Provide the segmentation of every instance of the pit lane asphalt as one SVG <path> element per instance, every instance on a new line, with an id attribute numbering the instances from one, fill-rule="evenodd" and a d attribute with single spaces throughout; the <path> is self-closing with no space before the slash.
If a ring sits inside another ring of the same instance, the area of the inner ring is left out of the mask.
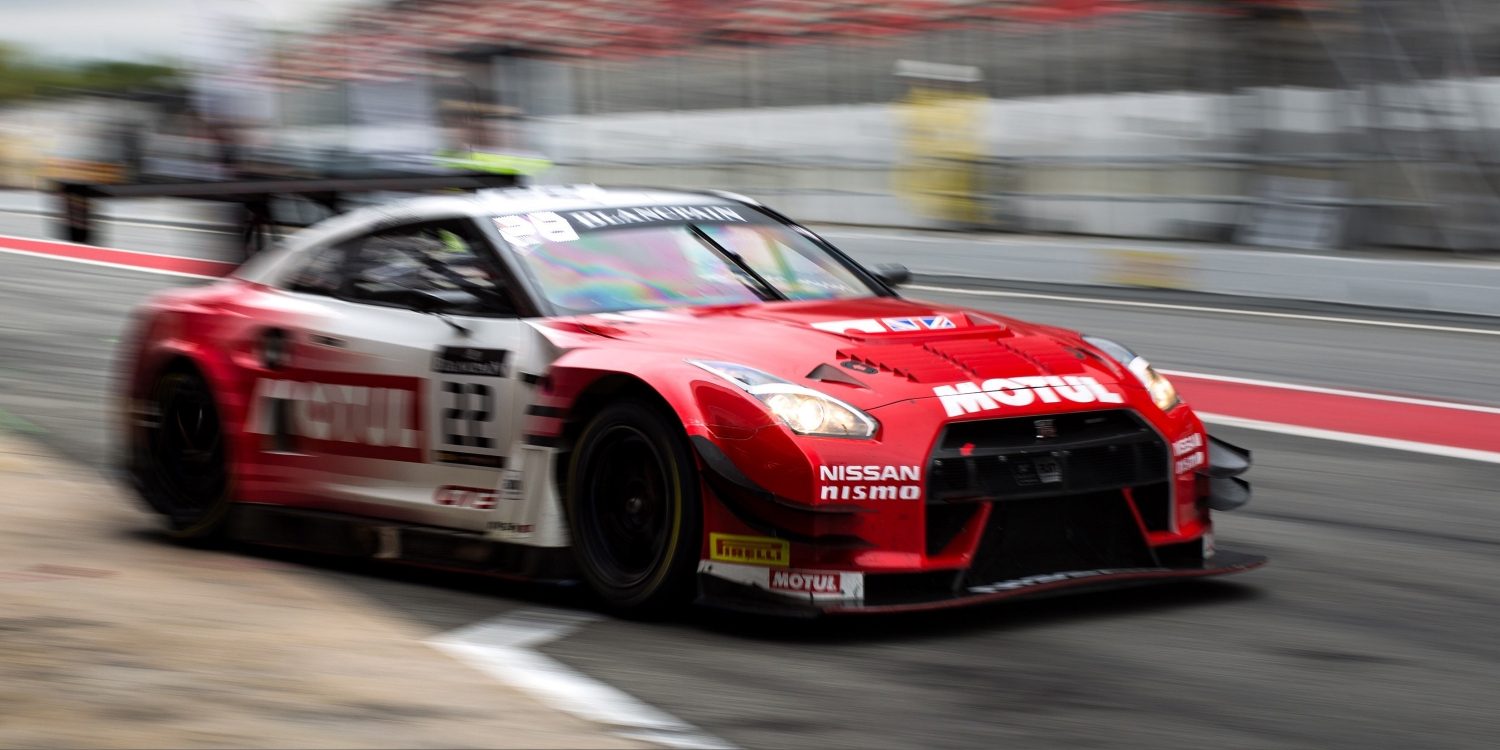
<path id="1" fill-rule="evenodd" d="M 1488 747 L 1499 734 L 1500 600 L 1494 580 L 1500 543 L 1500 472 L 1492 465 L 1244 430 L 1216 429 L 1216 433 L 1256 451 L 1255 500 L 1242 512 L 1218 515 L 1220 545 L 1270 555 L 1272 566 L 1237 578 L 916 616 L 789 623 L 703 612 L 666 624 L 604 619 L 544 648 L 548 654 L 729 741 L 747 747 L 1249 747 Z M 1492 337 L 1032 300 L 913 294 L 1088 330 L 1129 342 L 1163 367 L 1500 404 L 1500 348 Z M 113 350 L 129 307 L 149 291 L 183 282 L 163 277 L 17 256 L 0 256 L 0 424 L 31 435 L 74 459 L 105 472 L 111 453 L 107 399 L 113 388 Z M 437 633 L 513 610 L 539 606 L 585 606 L 574 593 L 418 572 L 308 561 L 301 573 L 348 588 L 380 611 Z M 119 544 L 161 543 L 138 534 L 114 540 Z"/>

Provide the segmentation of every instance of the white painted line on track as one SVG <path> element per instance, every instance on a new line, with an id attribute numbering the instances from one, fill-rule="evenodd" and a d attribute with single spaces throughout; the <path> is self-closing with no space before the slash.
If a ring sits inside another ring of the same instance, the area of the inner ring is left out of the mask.
<path id="1" fill-rule="evenodd" d="M 116 269 L 167 276 L 197 279 L 215 280 L 223 277 L 160 269 L 150 268 L 133 265 L 88 259 L 75 258 L 51 254 L 4 247 L 0 247 L 0 253 L 6 253 L 36 258 Z M 193 258 L 187 258 L 191 260 L 201 260 Z"/>
<path id="2" fill-rule="evenodd" d="M 610 727 L 616 735 L 674 748 L 707 748 L 731 750 L 735 747 L 613 687 L 582 674 L 535 650 L 537 646 L 563 637 L 600 618 L 592 614 L 538 608 L 516 612 L 442 634 L 428 641 L 432 646 L 462 660 L 495 679 L 523 691 L 564 712 Z"/>
<path id="3" fill-rule="evenodd" d="M 1435 400 L 1297 384 L 1240 377 L 1176 370 L 1161 369 L 1162 374 L 1188 378 L 1257 386 L 1396 403 L 1500 415 L 1500 407 Z"/>
<path id="4" fill-rule="evenodd" d="M 1460 459 L 1500 464 L 1500 453 L 1374 436 L 1256 420 L 1204 412 L 1198 412 L 1198 416 L 1205 422 L 1221 425 L 1282 434 L 1350 443 L 1355 444 Z"/>
<path id="5" fill-rule="evenodd" d="M 964 295 L 1075 302 L 1088 304 L 1202 312 L 1231 315 L 1338 323 L 1404 329 L 1500 336 L 1500 329 L 1486 329 L 1331 316 L 1227 308 L 1192 305 L 1038 293 L 974 289 L 921 285 L 903 285 L 902 289 L 937 292 Z"/>

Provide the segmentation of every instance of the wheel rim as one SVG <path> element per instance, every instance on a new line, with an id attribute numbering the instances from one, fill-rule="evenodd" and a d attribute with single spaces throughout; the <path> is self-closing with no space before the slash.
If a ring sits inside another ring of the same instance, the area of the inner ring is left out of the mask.
<path id="1" fill-rule="evenodd" d="M 165 381 L 158 397 L 158 419 L 152 427 L 149 441 L 153 474 L 174 519 L 181 521 L 197 519 L 211 511 L 223 494 L 227 481 L 224 464 L 224 444 L 217 411 L 211 395 L 202 383 L 193 378 L 177 377 Z"/>
<path id="2" fill-rule="evenodd" d="M 585 525 L 585 548 L 595 560 L 594 570 L 611 587 L 623 589 L 641 585 L 657 571 L 664 556 L 673 506 L 672 484 L 660 452 L 654 442 L 641 431 L 628 425 L 614 425 L 600 435 L 595 445 L 587 482 L 587 510 L 591 522 Z"/>

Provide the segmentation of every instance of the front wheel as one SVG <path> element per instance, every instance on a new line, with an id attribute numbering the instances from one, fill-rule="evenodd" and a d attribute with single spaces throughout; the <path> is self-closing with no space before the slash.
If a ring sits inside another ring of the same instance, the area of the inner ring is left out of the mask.
<path id="1" fill-rule="evenodd" d="M 154 384 L 148 400 L 148 411 L 135 428 L 133 458 L 135 483 L 145 501 L 166 519 L 169 534 L 180 539 L 205 539 L 219 535 L 225 525 L 230 505 L 230 483 L 227 448 L 218 408 L 209 385 L 202 376 L 191 370 L 180 369 L 163 374 Z"/>
<path id="2" fill-rule="evenodd" d="M 568 477 L 568 516 L 579 565 L 590 586 L 611 606 L 641 613 L 657 612 L 685 602 L 690 593 L 701 544 L 701 513 L 698 475 L 680 426 L 660 411 L 633 402 L 610 405 L 590 421 L 575 447 Z"/>

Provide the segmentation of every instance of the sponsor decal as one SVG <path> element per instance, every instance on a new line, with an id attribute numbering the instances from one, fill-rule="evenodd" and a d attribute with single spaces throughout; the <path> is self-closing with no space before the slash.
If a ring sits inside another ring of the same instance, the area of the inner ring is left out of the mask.
<path id="1" fill-rule="evenodd" d="M 881 323 L 889 330 L 893 332 L 900 332 L 924 330 L 954 329 L 956 326 L 948 316 L 931 316 L 890 318 L 879 319 Z"/>
<path id="2" fill-rule="evenodd" d="M 819 467 L 821 484 L 818 499 L 825 500 L 915 500 L 921 498 L 921 467 L 913 465 L 834 465 Z"/>
<path id="3" fill-rule="evenodd" d="M 828 572 L 793 570 L 772 570 L 768 572 L 768 587 L 774 591 L 828 595 L 842 593 L 842 578 L 839 572 Z"/>
<path id="4" fill-rule="evenodd" d="M 1203 447 L 1204 442 L 1201 434 L 1195 432 L 1178 440 L 1173 443 L 1173 457 L 1179 457 L 1174 464 L 1175 474 L 1183 474 L 1194 470 L 1202 466 L 1206 461 L 1205 451 L 1199 450 Z"/>
<path id="5" fill-rule="evenodd" d="M 487 523 L 486 528 L 489 531 L 496 531 L 520 534 L 529 534 L 534 532 L 535 528 L 534 524 L 508 522 L 506 521 L 496 521 Z"/>
<path id="6" fill-rule="evenodd" d="M 536 212 L 528 214 L 497 217 L 494 221 L 503 239 L 523 254 L 529 254 L 533 248 L 543 241 L 556 242 L 567 242 L 577 240 L 578 234 L 566 219 L 553 212 Z"/>
<path id="7" fill-rule="evenodd" d="M 1205 457 L 1204 453 L 1200 451 L 1175 461 L 1174 467 L 1176 474 L 1183 474 L 1194 470 L 1202 466 L 1205 462 Z"/>
<path id="8" fill-rule="evenodd" d="M 1183 438 L 1178 440 L 1173 443 L 1173 456 L 1180 456 L 1202 447 L 1203 443 L 1202 437 L 1200 433 L 1193 433 Z"/>
<path id="9" fill-rule="evenodd" d="M 444 347 L 435 352 L 432 361 L 432 368 L 435 373 L 489 377 L 503 377 L 507 375 L 506 361 L 510 353 L 506 350 L 474 348 L 470 347 Z"/>
<path id="10" fill-rule="evenodd" d="M 491 510 L 498 506 L 500 494 L 492 489 L 446 485 L 438 488 L 434 495 L 434 502 L 439 505 L 454 507 L 468 508 L 478 510 Z"/>
<path id="11" fill-rule="evenodd" d="M 523 255 L 528 255 L 543 242 L 570 242 L 579 239 L 579 232 L 627 226 L 678 224 L 689 222 L 725 222 L 748 223 L 764 219 L 756 214 L 743 215 L 737 207 L 721 205 L 701 205 L 697 206 L 643 206 L 569 211 L 560 213 L 547 211 L 496 217 L 494 221 L 503 239 Z"/>
<path id="12" fill-rule="evenodd" d="M 1159 569 L 1149 568 L 1122 568 L 1120 569 L 1100 569 L 1062 572 L 1029 576 L 1021 578 L 989 584 L 969 587 L 967 591 L 973 594 L 983 594 L 996 593 L 1063 581 L 1110 575 L 1136 573 L 1159 572 Z"/>
<path id="13" fill-rule="evenodd" d="M 876 319 L 861 319 L 812 323 L 814 328 L 835 333 L 843 333 L 851 331 L 859 333 L 880 333 L 954 329 L 958 327 L 950 315 L 934 315 L 930 316 L 899 317 Z"/>
<path id="14" fill-rule="evenodd" d="M 789 543 L 784 540 L 763 537 L 710 533 L 710 559 L 718 561 L 777 567 L 787 567 L 789 563 Z"/>
<path id="15" fill-rule="evenodd" d="M 275 436 L 276 449 L 414 462 L 423 462 L 423 432 L 420 426 L 420 389 L 422 381 L 416 378 L 329 372 L 316 374 L 317 380 L 262 378 L 256 382 L 252 395 L 247 432 Z"/>
<path id="16" fill-rule="evenodd" d="M 521 501 L 524 487 L 521 472 L 517 469 L 506 469 L 501 482 L 501 501 Z"/>
<path id="17" fill-rule="evenodd" d="M 1061 462 L 1055 457 L 1044 457 L 1035 457 L 1031 460 L 1020 459 L 1011 462 L 1013 478 L 1019 486 L 1033 486 L 1041 484 L 1052 484 L 1061 483 L 1063 478 Z"/>
<path id="18" fill-rule="evenodd" d="M 470 347 L 444 347 L 433 353 L 431 365 L 434 372 L 446 376 L 435 382 L 434 401 L 437 405 L 439 422 L 435 427 L 434 457 L 437 462 L 488 468 L 503 468 L 505 461 L 504 448 L 499 441 L 499 425 L 502 385 L 493 380 L 508 375 L 507 361 L 510 351 Z"/>
<path id="19" fill-rule="evenodd" d="M 600 229 L 612 227 L 648 224 L 677 223 L 696 221 L 735 222 L 748 223 L 748 219 L 734 208 L 720 205 L 702 206 L 642 206 L 626 208 L 569 211 L 564 213 L 565 220 L 583 229 Z"/>
<path id="20" fill-rule="evenodd" d="M 1035 402 L 1048 403 L 1072 402 L 1077 403 L 1123 403 L 1123 396 L 1108 386 L 1089 376 L 1035 376 L 987 379 L 981 383 L 965 382 L 934 387 L 933 392 L 939 399 L 948 417 L 1029 405 Z"/>
<path id="21" fill-rule="evenodd" d="M 858 319 L 856 320 L 830 321 L 814 323 L 811 326 L 817 329 L 840 334 L 849 332 L 862 333 L 886 333 L 890 330 L 877 319 Z"/>
<path id="22" fill-rule="evenodd" d="M 859 572 L 790 569 L 700 560 L 698 570 L 700 574 L 763 590 L 782 596 L 803 601 L 858 601 L 864 599 L 864 574 Z"/>

